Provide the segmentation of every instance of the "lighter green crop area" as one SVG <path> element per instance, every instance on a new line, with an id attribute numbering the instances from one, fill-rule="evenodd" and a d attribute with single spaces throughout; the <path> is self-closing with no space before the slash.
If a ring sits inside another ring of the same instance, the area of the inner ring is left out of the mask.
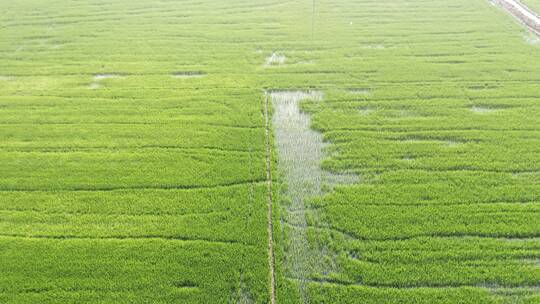
<path id="1" fill-rule="evenodd" d="M 521 0 L 521 2 L 529 7 L 529 8 L 537 13 L 537 16 L 539 13 L 537 12 L 540 12 L 540 1 L 538 0 Z"/>
<path id="2" fill-rule="evenodd" d="M 507 13 L 486 0 L 281 1 L 277 0 L 198 1 L 0 0 L 0 303 L 268 303 L 271 298 L 267 215 L 268 199 L 264 105 L 266 91 L 315 91 L 323 93 L 323 100 L 304 100 L 300 105 L 311 126 L 325 141 L 321 169 L 330 175 L 357 175 L 353 184 L 321 185 L 321 191 L 290 190 L 288 171 L 282 165 L 277 131 L 271 139 L 273 218 L 277 303 L 540 303 L 540 43 Z M 290 203 L 300 199 L 302 210 L 293 210 Z"/>

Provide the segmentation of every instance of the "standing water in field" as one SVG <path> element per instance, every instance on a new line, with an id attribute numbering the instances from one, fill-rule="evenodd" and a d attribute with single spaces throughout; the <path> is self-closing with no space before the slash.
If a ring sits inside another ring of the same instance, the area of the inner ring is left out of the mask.
<path id="1" fill-rule="evenodd" d="M 268 57 L 267 58 L 265 64 L 266 67 L 274 65 L 282 65 L 284 64 L 286 60 L 286 56 L 282 54 L 278 54 L 274 52 Z"/>
<path id="2" fill-rule="evenodd" d="M 117 74 L 95 74 L 93 78 L 94 81 L 90 84 L 90 89 L 97 89 L 101 86 L 100 83 L 102 81 L 107 79 L 116 78 L 125 78 L 121 75 Z"/>
<path id="3" fill-rule="evenodd" d="M 287 201 L 281 199 L 282 216 L 281 225 L 285 230 L 285 246 L 284 264 L 286 276 L 298 282 L 301 295 L 305 303 L 309 301 L 306 294 L 307 284 L 314 274 L 328 275 L 336 270 L 336 265 L 333 258 L 329 256 L 328 251 L 320 241 L 308 236 L 308 230 L 311 225 L 317 229 L 325 225 L 318 221 L 318 217 L 314 209 L 309 209 L 309 203 L 312 198 L 323 193 L 324 185 L 351 183 L 356 181 L 357 175 L 341 175 L 322 170 L 321 163 L 324 157 L 324 144 L 322 134 L 310 129 L 310 116 L 301 111 L 299 104 L 301 100 L 307 99 L 321 101 L 323 96 L 321 92 L 313 91 L 306 92 L 298 91 L 277 91 L 271 93 L 273 108 L 272 121 L 278 153 L 278 164 L 286 185 L 284 195 Z"/>

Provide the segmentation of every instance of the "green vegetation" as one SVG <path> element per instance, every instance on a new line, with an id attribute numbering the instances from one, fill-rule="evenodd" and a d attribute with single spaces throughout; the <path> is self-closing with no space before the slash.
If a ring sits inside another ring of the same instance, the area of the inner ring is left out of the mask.
<path id="1" fill-rule="evenodd" d="M 2 1 L 1 27 L 0 90 L 0 214 L 0 303 L 215 303 L 245 299 L 265 303 L 269 299 L 266 226 L 265 144 L 262 123 L 260 90 L 246 81 L 238 84 L 238 74 L 251 65 L 243 56 L 231 56 L 232 41 L 245 35 L 232 29 L 219 32 L 220 25 L 208 24 L 208 18 L 237 19 L 243 15 L 213 13 L 220 3 L 173 2 L 147 3 L 138 1 L 18 2 Z M 183 72 L 192 76 L 198 70 L 207 74 L 200 77 L 172 77 Z"/>
<path id="2" fill-rule="evenodd" d="M 288 206 L 302 191 L 288 191 L 286 171 L 280 167 L 278 145 L 273 144 L 274 225 L 277 303 L 540 303 L 540 257 L 540 44 L 504 11 L 484 0 L 416 1 L 315 1 L 262 1 L 258 0 L 218 1 L 21 1 L 0 1 L 0 205 L 0 303 L 268 303 L 270 299 L 270 269 L 268 259 L 266 157 L 264 106 L 265 90 L 317 90 L 324 94 L 323 101 L 306 100 L 300 105 L 327 143 L 322 168 L 337 175 L 355 173 L 360 178 L 355 184 L 323 185 L 321 194 L 302 198 L 301 219 Z M 302 234 L 293 233 L 296 223 L 289 219 L 297 219 L 304 225 Z M 307 248 L 291 248 L 295 234 Z M 298 253 L 313 252 L 316 258 L 290 257 Z M 296 271 L 289 261 L 302 260 L 301 271 Z"/>
<path id="3" fill-rule="evenodd" d="M 538 14 L 539 11 L 540 13 L 540 1 L 538 0 L 521 0 L 522 4 L 523 3 L 532 10 L 533 10 Z"/>

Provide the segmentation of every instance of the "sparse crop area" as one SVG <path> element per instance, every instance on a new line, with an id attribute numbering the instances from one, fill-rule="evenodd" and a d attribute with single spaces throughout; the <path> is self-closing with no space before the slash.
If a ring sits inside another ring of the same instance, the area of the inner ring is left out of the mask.
<path id="1" fill-rule="evenodd" d="M 18 1 L 0 1 L 0 262 L 0 303 L 471 303 L 540 303 L 540 40 L 500 7 L 487 0 L 281 1 L 244 0 L 232 1 Z M 536 0 L 522 2 L 540 11 Z"/>

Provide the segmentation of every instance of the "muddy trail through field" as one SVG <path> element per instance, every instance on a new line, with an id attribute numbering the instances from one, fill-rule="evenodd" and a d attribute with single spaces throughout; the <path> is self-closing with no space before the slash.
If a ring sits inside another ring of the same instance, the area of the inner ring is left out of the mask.
<path id="1" fill-rule="evenodd" d="M 518 20 L 526 26 L 533 32 L 539 36 L 540 36 L 540 15 L 536 12 L 535 12 L 519 1 L 515 0 L 492 0 L 492 2 L 502 7 L 511 14 Z"/>

